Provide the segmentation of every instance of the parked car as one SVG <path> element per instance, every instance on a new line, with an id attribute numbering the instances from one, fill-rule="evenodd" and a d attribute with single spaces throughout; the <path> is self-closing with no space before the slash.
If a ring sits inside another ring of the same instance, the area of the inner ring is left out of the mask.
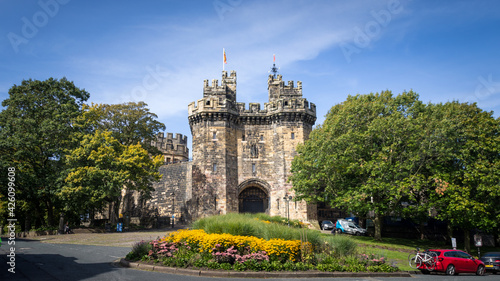
<path id="1" fill-rule="evenodd" d="M 355 235 L 366 235 L 367 230 L 360 227 L 358 225 L 351 221 L 344 219 L 341 219 L 337 220 L 336 225 L 337 233 L 345 233 Z"/>
<path id="2" fill-rule="evenodd" d="M 442 272 L 446 273 L 448 275 L 457 275 L 460 273 L 476 273 L 476 275 L 484 275 L 485 269 L 485 264 L 480 260 L 473 257 L 464 251 L 448 249 L 431 249 L 430 252 L 436 253 L 436 258 L 435 265 L 433 271 Z M 419 268 L 423 273 L 428 273 L 429 269 L 424 262 Z"/>
<path id="3" fill-rule="evenodd" d="M 500 252 L 488 252 L 481 257 L 480 260 L 484 262 L 486 271 L 490 271 L 496 274 L 500 271 Z"/>
<path id="4" fill-rule="evenodd" d="M 335 226 L 332 221 L 328 220 L 325 220 L 321 222 L 321 229 L 324 230 L 330 230 L 334 228 Z"/>

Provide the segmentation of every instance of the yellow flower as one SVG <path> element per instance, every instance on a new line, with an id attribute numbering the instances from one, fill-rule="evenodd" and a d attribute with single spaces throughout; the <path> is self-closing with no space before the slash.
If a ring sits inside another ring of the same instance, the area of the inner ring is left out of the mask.
<path id="1" fill-rule="evenodd" d="M 267 240 L 251 236 L 242 236 L 227 234 L 208 234 L 202 230 L 180 230 L 170 234 L 163 239 L 164 241 L 173 242 L 185 242 L 194 248 L 198 248 L 200 252 L 204 252 L 211 253 L 214 248 L 218 245 L 223 248 L 226 249 L 232 246 L 239 247 L 250 247 L 251 252 L 265 251 L 270 257 L 274 256 L 280 259 L 287 260 L 296 261 L 300 254 L 301 249 L 312 249 L 312 245 L 309 243 L 303 243 L 299 240 L 293 240 L 275 239 Z"/>

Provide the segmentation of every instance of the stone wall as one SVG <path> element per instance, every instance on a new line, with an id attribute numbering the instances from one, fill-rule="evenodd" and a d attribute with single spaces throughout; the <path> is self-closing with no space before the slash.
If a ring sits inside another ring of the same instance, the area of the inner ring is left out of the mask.
<path id="1" fill-rule="evenodd" d="M 154 184 L 154 190 L 152 193 L 152 198 L 146 202 L 147 206 L 152 209 L 161 217 L 169 216 L 170 218 L 174 213 L 176 220 L 185 220 L 187 212 L 186 201 L 188 194 L 188 187 L 192 184 L 188 184 L 189 174 L 191 163 L 189 162 L 181 162 L 179 163 L 164 165 L 158 169 L 162 175 L 161 181 Z"/>

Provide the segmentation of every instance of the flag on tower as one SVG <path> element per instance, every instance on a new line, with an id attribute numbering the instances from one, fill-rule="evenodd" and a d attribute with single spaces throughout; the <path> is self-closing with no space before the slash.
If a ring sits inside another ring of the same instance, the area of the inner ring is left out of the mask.
<path id="1" fill-rule="evenodd" d="M 224 69 L 224 65 L 227 64 L 226 55 L 224 47 L 223 50 L 223 71 Z"/>

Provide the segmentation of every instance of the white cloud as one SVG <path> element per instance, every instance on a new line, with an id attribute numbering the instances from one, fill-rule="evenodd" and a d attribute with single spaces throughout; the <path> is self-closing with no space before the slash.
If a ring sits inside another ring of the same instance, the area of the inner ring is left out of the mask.
<path id="1" fill-rule="evenodd" d="M 92 102 L 114 103 L 143 100 L 163 119 L 184 114 L 187 109 L 187 104 L 202 97 L 202 85 L 204 79 L 220 79 L 222 64 L 222 48 L 226 48 L 228 60 L 226 70 L 236 70 L 238 74 L 238 100 L 262 102 L 267 99 L 267 74 L 272 62 L 272 54 L 277 54 L 277 63 L 286 73 L 287 67 L 299 61 L 314 59 L 322 52 L 338 46 L 342 42 L 352 40 L 354 28 L 363 26 L 374 19 L 370 11 L 378 11 L 386 7 L 387 2 L 300 2 L 279 1 L 275 2 L 257 2 L 245 1 L 224 14 L 224 20 L 220 20 L 215 10 L 202 16 L 179 22 L 175 21 L 181 16 L 154 18 L 147 22 L 142 22 L 120 27 L 108 32 L 114 34 L 112 38 L 103 38 L 95 48 L 83 53 L 72 54 L 70 59 L 62 63 L 65 67 L 70 68 L 77 86 L 83 85 L 90 93 Z M 163 75 L 154 76 L 150 70 L 160 68 Z M 285 80 L 293 80 L 284 76 Z"/>

